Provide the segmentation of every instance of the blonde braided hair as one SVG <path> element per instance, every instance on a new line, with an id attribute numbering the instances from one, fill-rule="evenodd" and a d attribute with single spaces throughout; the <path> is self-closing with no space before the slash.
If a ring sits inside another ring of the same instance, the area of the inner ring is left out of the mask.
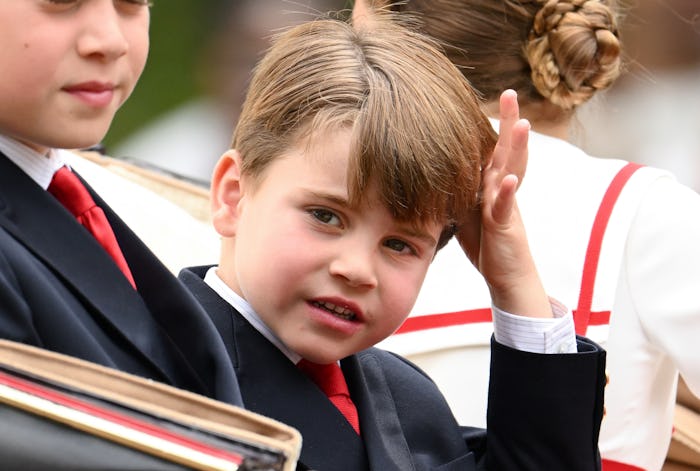
<path id="1" fill-rule="evenodd" d="M 621 48 L 618 33 L 617 20 L 605 0 L 533 0 L 542 5 L 534 18 L 534 22 L 524 51 L 531 68 L 531 78 L 538 92 L 553 103 L 566 110 L 570 110 L 589 99 L 596 91 L 610 86 L 620 74 Z"/>

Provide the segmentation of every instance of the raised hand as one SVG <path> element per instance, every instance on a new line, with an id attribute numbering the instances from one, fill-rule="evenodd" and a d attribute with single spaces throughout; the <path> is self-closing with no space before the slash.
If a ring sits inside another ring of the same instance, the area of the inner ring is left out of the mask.
<path id="1" fill-rule="evenodd" d="M 516 92 L 509 90 L 501 94 L 499 118 L 499 138 L 488 165 L 482 171 L 481 205 L 470 220 L 463 223 L 456 237 L 466 254 L 484 277 L 489 287 L 494 304 L 501 309 L 511 313 L 533 317 L 551 317 L 551 310 L 548 298 L 543 288 L 530 253 L 524 227 L 516 204 L 516 191 L 524 176 L 528 157 L 527 146 L 529 123 L 519 118 L 519 111 Z"/>

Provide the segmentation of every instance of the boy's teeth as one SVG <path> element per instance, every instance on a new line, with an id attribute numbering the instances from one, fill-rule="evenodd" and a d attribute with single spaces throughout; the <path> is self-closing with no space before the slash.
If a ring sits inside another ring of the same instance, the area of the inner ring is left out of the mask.
<path id="1" fill-rule="evenodd" d="M 332 312 L 339 317 L 350 320 L 354 318 L 355 314 L 350 310 L 341 306 L 339 306 L 329 302 L 314 302 L 317 306 L 325 309 Z"/>

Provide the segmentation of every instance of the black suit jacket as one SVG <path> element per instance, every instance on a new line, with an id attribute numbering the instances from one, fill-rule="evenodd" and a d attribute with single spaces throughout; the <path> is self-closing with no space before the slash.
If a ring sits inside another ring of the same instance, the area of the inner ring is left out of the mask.
<path id="1" fill-rule="evenodd" d="M 29 344 L 70 355 L 166 383 L 235 404 L 240 404 L 237 382 L 221 339 L 210 320 L 193 297 L 95 193 L 88 187 L 96 202 L 105 212 L 135 279 L 138 291 L 134 290 L 113 261 L 92 236 L 49 194 L 41 188 L 0 152 L 0 337 Z"/>
<path id="2" fill-rule="evenodd" d="M 433 382 L 414 365 L 394 354 L 373 348 L 341 360 L 341 364 L 360 417 L 361 439 L 320 390 L 233 308 L 203 282 L 206 266 L 182 270 L 180 277 L 206 309 L 222 335 L 237 374 L 246 407 L 296 427 L 303 435 L 302 466 L 323 471 L 371 470 L 382 471 L 431 470 L 571 471 L 600 469 L 597 442 L 603 406 L 605 352 L 586 339 L 579 339 L 579 353 L 567 355 L 538 355 L 521 352 L 493 343 L 488 420 L 488 431 L 458 426 L 444 399 Z"/>

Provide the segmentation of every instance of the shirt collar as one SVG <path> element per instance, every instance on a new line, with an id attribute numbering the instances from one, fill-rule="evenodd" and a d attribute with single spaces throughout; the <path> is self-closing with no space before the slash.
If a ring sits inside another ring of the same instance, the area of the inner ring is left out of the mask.
<path id="1" fill-rule="evenodd" d="M 235 309 L 261 334 L 274 345 L 295 364 L 301 359 L 301 356 L 291 350 L 278 338 L 253 309 L 250 304 L 221 280 L 217 273 L 218 267 L 210 267 L 205 276 L 204 282 Z"/>
<path id="2" fill-rule="evenodd" d="M 4 154 L 16 165 L 41 187 L 46 190 L 50 183 L 56 170 L 65 165 L 65 159 L 63 155 L 54 149 L 50 149 L 45 155 L 40 153 L 16 140 L 0 134 L 0 151 Z"/>

